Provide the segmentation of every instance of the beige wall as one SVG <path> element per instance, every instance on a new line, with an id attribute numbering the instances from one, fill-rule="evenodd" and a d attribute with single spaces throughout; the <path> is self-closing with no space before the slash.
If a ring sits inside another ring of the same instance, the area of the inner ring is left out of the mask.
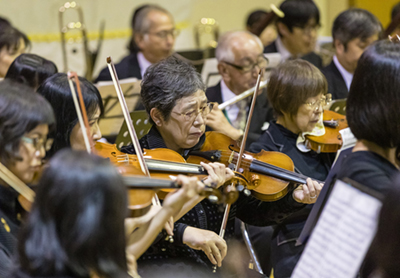
<path id="1" fill-rule="evenodd" d="M 173 15 L 178 26 L 181 30 L 181 34 L 178 38 L 176 44 L 177 50 L 194 48 L 193 27 L 202 17 L 213 17 L 219 22 L 221 32 L 243 29 L 247 15 L 252 11 L 260 8 L 269 9 L 269 4 L 273 3 L 277 5 L 282 1 L 268 0 L 155 0 L 150 2 L 158 4 L 169 10 Z M 61 50 L 59 39 L 58 8 L 64 4 L 65 0 L 0 0 L 0 15 L 9 18 L 15 26 L 27 33 L 33 41 L 32 51 L 55 61 L 62 70 Z M 116 61 L 126 54 L 125 46 L 129 35 L 129 24 L 132 11 L 135 7 L 148 2 L 141 0 L 79 0 L 78 3 L 83 7 L 86 26 L 91 38 L 96 39 L 100 21 L 104 19 L 106 23 L 106 36 L 100 56 L 101 63 L 96 67 L 96 72 L 104 65 L 103 58 L 107 55 L 112 55 Z M 341 11 L 347 8 L 347 0 L 315 0 L 321 11 L 321 19 L 322 27 L 319 35 L 330 36 L 331 21 Z M 80 44 L 71 44 L 70 48 L 76 48 L 78 54 L 72 55 L 70 68 L 81 73 L 82 63 L 80 48 Z M 70 13 L 66 21 L 74 19 L 75 15 Z M 93 47 L 97 44 L 95 39 L 91 43 Z"/>

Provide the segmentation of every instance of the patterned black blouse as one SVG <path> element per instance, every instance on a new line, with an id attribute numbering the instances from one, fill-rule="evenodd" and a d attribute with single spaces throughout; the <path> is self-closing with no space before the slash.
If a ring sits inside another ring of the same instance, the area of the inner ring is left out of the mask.
<path id="1" fill-rule="evenodd" d="M 160 235 L 150 248 L 142 255 L 138 261 L 138 267 L 140 274 L 146 277 L 146 273 L 143 273 L 142 265 L 152 265 L 153 270 L 159 266 L 166 263 L 170 265 L 175 263 L 177 266 L 183 262 L 191 263 L 198 267 L 208 269 L 208 274 L 212 266 L 209 260 L 203 251 L 194 250 L 182 243 L 182 238 L 184 230 L 189 226 L 213 231 L 218 234 L 220 229 L 224 212 L 224 207 L 212 203 L 206 199 L 204 199 L 179 220 L 175 223 L 174 234 L 174 242 L 170 243 L 164 240 L 165 235 Z M 244 222 L 256 226 L 266 226 L 278 223 L 294 212 L 299 210 L 305 206 L 298 203 L 292 198 L 292 194 L 288 194 L 281 200 L 274 202 L 262 202 L 252 197 L 248 197 L 241 193 L 238 199 L 231 209 L 225 235 L 225 239 L 229 239 L 234 234 L 234 219 L 237 217 Z M 164 141 L 157 129 L 153 126 L 147 135 L 139 139 L 142 149 L 166 148 Z M 189 150 L 199 150 L 205 139 L 204 134 L 197 145 Z M 134 149 L 131 145 L 126 147 L 122 148 L 123 152 L 134 154 Z M 165 270 L 165 265 L 161 267 Z"/>

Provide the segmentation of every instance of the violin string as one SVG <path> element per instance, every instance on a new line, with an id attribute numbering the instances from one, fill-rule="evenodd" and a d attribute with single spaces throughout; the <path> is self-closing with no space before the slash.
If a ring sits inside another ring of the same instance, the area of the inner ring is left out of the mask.
<path id="1" fill-rule="evenodd" d="M 251 164 L 254 163 L 258 165 L 266 167 L 270 169 L 276 170 L 286 174 L 292 175 L 292 176 L 306 179 L 307 177 L 305 176 L 291 171 L 274 165 L 264 162 L 260 161 L 256 159 L 252 159 L 254 160 L 250 162 L 248 161 L 243 161 L 242 164 L 243 165 L 247 167 L 250 167 Z M 229 158 L 232 156 L 227 154 L 226 155 L 227 151 L 221 151 L 221 158 Z M 234 159 L 237 157 L 237 153 L 235 152 L 234 152 L 234 157 L 233 161 L 238 161 Z"/>

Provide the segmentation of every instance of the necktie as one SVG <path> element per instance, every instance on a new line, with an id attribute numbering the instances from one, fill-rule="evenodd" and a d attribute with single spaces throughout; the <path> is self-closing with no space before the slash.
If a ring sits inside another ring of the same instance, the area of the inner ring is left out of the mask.
<path id="1" fill-rule="evenodd" d="M 239 110 L 239 111 L 235 120 L 233 123 L 233 126 L 238 129 L 243 130 L 244 130 L 246 122 L 247 111 L 247 107 L 248 105 L 247 100 L 242 100 L 237 103 Z"/>

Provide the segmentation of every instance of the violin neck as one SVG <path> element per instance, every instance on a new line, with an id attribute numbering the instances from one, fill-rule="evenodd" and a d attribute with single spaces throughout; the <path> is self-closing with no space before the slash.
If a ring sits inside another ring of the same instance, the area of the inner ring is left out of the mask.
<path id="1" fill-rule="evenodd" d="M 178 174 L 182 174 L 203 175 L 208 175 L 207 173 L 202 166 L 195 164 L 184 163 L 176 162 L 165 161 L 145 158 L 146 164 L 149 170 L 152 171 L 164 172 Z"/>
<path id="2" fill-rule="evenodd" d="M 163 189 L 167 188 L 171 189 L 180 188 L 180 186 L 171 180 L 157 179 L 145 177 L 135 176 L 123 176 L 123 180 L 127 188 L 136 189 Z"/>

